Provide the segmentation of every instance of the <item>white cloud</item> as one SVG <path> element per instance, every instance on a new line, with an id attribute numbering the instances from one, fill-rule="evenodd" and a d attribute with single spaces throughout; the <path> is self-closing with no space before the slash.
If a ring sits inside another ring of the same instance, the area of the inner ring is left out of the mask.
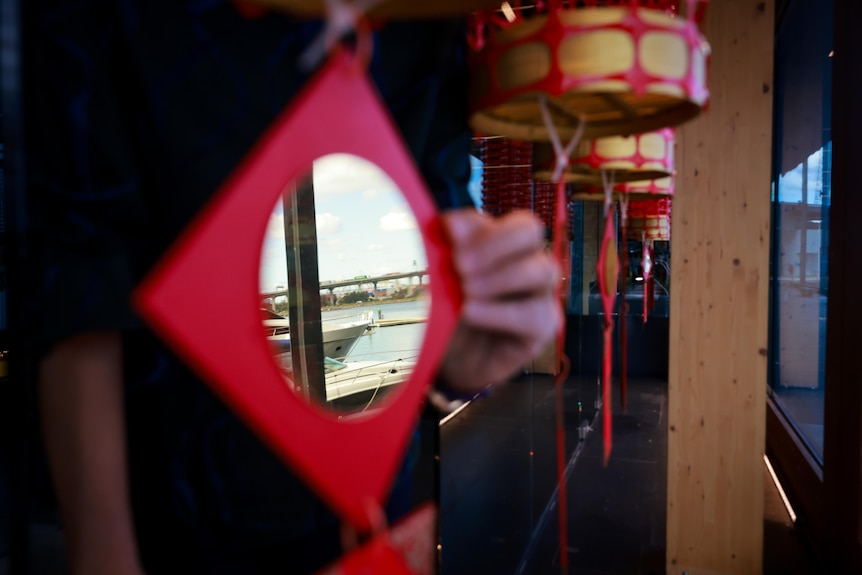
<path id="1" fill-rule="evenodd" d="M 266 238 L 284 238 L 284 220 L 283 213 L 272 213 L 268 222 L 266 233 Z"/>
<path id="2" fill-rule="evenodd" d="M 348 243 L 343 239 L 330 237 L 323 239 L 319 239 L 318 244 L 318 250 L 320 253 L 331 254 L 344 251 L 348 247 Z"/>
<path id="3" fill-rule="evenodd" d="M 317 233 L 321 235 L 326 234 L 335 234 L 342 230 L 342 218 L 333 214 L 327 212 L 327 213 L 316 214 L 316 219 Z"/>
<path id="4" fill-rule="evenodd" d="M 387 248 L 386 247 L 386 246 L 382 244 L 376 244 L 372 243 L 367 246 L 367 251 L 381 251 Z"/>
<path id="5" fill-rule="evenodd" d="M 394 232 L 412 230 L 416 229 L 416 222 L 414 216 L 406 210 L 397 207 L 389 210 L 390 211 L 380 218 L 379 229 L 384 232 Z"/>
<path id="6" fill-rule="evenodd" d="M 362 192 L 362 196 L 363 200 L 369 201 L 373 200 L 377 198 L 381 195 L 382 191 L 379 189 L 368 189 Z"/>
<path id="7" fill-rule="evenodd" d="M 375 164 L 363 158 L 348 154 L 330 154 L 315 160 L 313 170 L 315 195 L 322 198 L 331 195 L 350 193 L 369 193 L 376 194 L 375 190 L 398 189 L 390 177 L 380 168 Z"/>

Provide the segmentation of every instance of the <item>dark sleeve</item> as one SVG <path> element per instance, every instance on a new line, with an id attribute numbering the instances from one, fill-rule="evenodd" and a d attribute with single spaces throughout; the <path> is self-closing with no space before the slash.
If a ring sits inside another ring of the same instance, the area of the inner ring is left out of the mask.
<path id="1" fill-rule="evenodd" d="M 82 331 L 136 326 L 137 320 L 126 302 L 137 279 L 133 255 L 139 241 L 145 241 L 150 224 L 141 188 L 141 174 L 126 116 L 120 105 L 122 79 L 116 75 L 116 36 L 106 15 L 88 3 L 42 2 L 24 6 L 24 86 L 26 150 L 29 216 L 28 315 L 38 348 Z"/>
<path id="2" fill-rule="evenodd" d="M 464 20 L 456 18 L 443 20 L 400 22 L 388 25 L 378 33 L 371 70 L 381 94 L 393 116 L 430 190 L 441 209 L 474 205 L 467 191 L 470 174 L 469 154 L 472 133 L 468 125 L 468 75 L 466 61 L 466 33 Z"/>

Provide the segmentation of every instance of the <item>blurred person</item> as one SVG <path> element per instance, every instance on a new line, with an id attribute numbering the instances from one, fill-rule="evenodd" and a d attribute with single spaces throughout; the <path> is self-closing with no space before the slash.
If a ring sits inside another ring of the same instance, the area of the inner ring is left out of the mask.
<path id="1" fill-rule="evenodd" d="M 33 319 L 38 361 L 38 396 L 45 448 L 62 516 L 71 575 L 274 573 L 311 573 L 341 555 L 337 518 L 144 324 L 129 305 L 131 291 L 310 76 L 296 66 L 298 56 L 321 30 L 321 22 L 301 20 L 273 11 L 249 19 L 230 1 L 210 0 L 53 0 L 23 5 L 25 126 L 32 251 L 27 312 Z M 475 393 L 512 376 L 550 341 L 563 318 L 554 288 L 560 272 L 545 251 L 542 226 L 530 213 L 518 212 L 496 220 L 475 210 L 468 197 L 470 131 L 467 125 L 464 29 L 460 19 L 388 23 L 376 31 L 369 72 L 441 210 L 464 293 L 462 317 L 439 373 L 439 390 L 451 397 Z M 393 489 L 393 501 L 410 478 L 415 463 L 415 440 Z M 391 521 L 405 512 L 402 504 L 388 506 Z"/>

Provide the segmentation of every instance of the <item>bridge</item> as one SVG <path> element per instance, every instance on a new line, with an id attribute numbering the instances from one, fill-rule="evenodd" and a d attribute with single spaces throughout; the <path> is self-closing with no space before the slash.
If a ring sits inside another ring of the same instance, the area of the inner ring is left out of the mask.
<path id="1" fill-rule="evenodd" d="M 411 281 L 408 282 L 412 285 L 414 277 L 419 279 L 419 285 L 423 285 L 423 278 L 428 275 L 428 269 L 401 273 L 394 273 L 376 277 L 358 276 L 352 279 L 331 281 L 325 281 L 320 284 L 320 291 L 328 291 L 331 295 L 335 289 L 346 287 L 355 286 L 359 289 L 366 285 L 373 285 L 373 290 L 377 291 L 378 282 L 396 281 L 407 278 Z M 287 297 L 289 293 L 287 289 L 270 292 L 262 293 L 260 297 L 265 298 Z"/>

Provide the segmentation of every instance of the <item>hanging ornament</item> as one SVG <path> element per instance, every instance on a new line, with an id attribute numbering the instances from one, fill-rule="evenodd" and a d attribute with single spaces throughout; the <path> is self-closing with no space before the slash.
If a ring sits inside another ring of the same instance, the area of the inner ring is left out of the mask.
<path id="1" fill-rule="evenodd" d="M 653 241 L 669 241 L 671 228 L 671 201 L 668 197 L 659 199 L 632 201 L 629 207 L 629 228 L 633 237 L 642 238 L 642 265 L 643 273 L 642 280 L 644 287 L 643 318 L 645 324 L 648 319 L 648 311 L 654 307 L 655 297 L 655 279 L 652 271 L 654 261 L 652 255 Z"/>
<path id="2" fill-rule="evenodd" d="M 708 102 L 707 63 L 710 47 L 697 28 L 698 0 L 687 0 L 687 17 L 676 17 L 676 2 L 652 3 L 666 6 L 665 10 L 642 8 L 636 0 L 613 2 L 598 0 L 587 0 L 574 7 L 562 0 L 549 0 L 530 9 L 511 10 L 502 18 L 494 13 L 474 25 L 470 103 L 470 124 L 479 133 L 532 141 L 548 141 L 550 136 L 541 115 L 539 95 L 546 97 L 554 125 L 561 138 L 568 139 L 580 123 L 586 122 L 585 138 L 596 138 L 643 133 L 681 124 L 695 117 Z"/>
<path id="3" fill-rule="evenodd" d="M 202 212 L 135 292 L 135 304 L 142 317 L 289 466 L 342 518 L 360 532 L 369 531 L 368 506 L 383 506 L 423 403 L 457 321 L 461 297 L 442 222 L 396 128 L 370 82 L 359 57 L 340 50 L 332 56 L 275 121 Z M 315 159 L 334 153 L 347 153 L 362 157 L 382 168 L 404 194 L 416 218 L 427 255 L 432 301 L 427 332 L 412 376 L 378 411 L 340 417 L 310 404 L 296 394 L 273 358 L 261 330 L 258 300 L 260 250 L 272 207 L 289 185 L 307 174 Z M 229 269 L 230 273 L 204 291 L 196 290 L 200 279 L 215 269 Z"/>
<path id="4" fill-rule="evenodd" d="M 618 136 L 583 142 L 579 145 L 580 157 L 572 159 L 563 174 L 564 179 L 578 183 L 572 186 L 571 198 L 585 200 L 619 201 L 620 205 L 619 215 L 621 240 L 619 246 L 622 272 L 619 279 L 620 307 L 618 316 L 620 325 L 620 401 L 623 410 L 627 411 L 627 336 L 628 304 L 626 298 L 628 279 L 628 205 L 630 200 L 645 197 L 658 197 L 665 194 L 671 194 L 674 169 L 673 158 L 675 131 L 669 127 L 656 132 L 625 137 Z M 542 144 L 535 144 L 534 150 L 544 148 Z M 534 175 L 543 176 L 547 171 L 538 171 Z M 546 159 L 543 164 L 547 169 L 548 163 Z M 595 185 L 596 179 L 603 184 Z M 534 166 L 537 155 L 534 151 Z"/>
<path id="5" fill-rule="evenodd" d="M 625 182 L 654 180 L 671 176 L 674 170 L 674 129 L 666 128 L 659 131 L 628 136 L 615 136 L 582 141 L 577 147 L 562 176 L 566 182 L 593 185 L 600 196 L 604 191 L 596 185 L 602 182 L 602 172 L 612 172 L 616 182 Z M 533 148 L 533 177 L 539 180 L 549 179 L 554 165 L 553 151 L 548 144 L 536 143 Z"/>
<path id="6" fill-rule="evenodd" d="M 318 571 L 316 575 L 363 575 L 373 573 L 383 573 L 395 575 L 431 575 L 435 572 L 436 532 L 437 514 L 435 506 L 431 504 L 424 504 L 387 530 L 384 516 L 371 520 L 378 525 L 369 541 L 359 544 L 358 534 L 347 529 L 349 536 L 355 539 L 351 542 L 346 542 L 343 528 L 342 544 L 346 552 L 339 560 Z"/>
<path id="7" fill-rule="evenodd" d="M 643 180 L 616 184 L 613 189 L 613 196 L 616 200 L 627 198 L 632 201 L 656 199 L 666 197 L 672 197 L 674 193 L 674 175 L 654 180 Z M 574 184 L 571 189 L 571 198 L 590 201 L 604 201 L 604 192 L 602 187 L 590 184 Z"/>
<path id="8" fill-rule="evenodd" d="M 621 239 L 619 247 L 622 273 L 619 278 L 620 307 L 618 316 L 620 324 L 620 401 L 623 412 L 627 411 L 627 338 L 628 304 L 626 298 L 628 282 L 628 240 L 629 236 L 628 213 L 629 202 L 637 199 L 669 196 L 673 194 L 674 150 L 675 131 L 669 127 L 656 132 L 634 136 L 602 138 L 581 143 L 581 151 L 589 150 L 579 158 L 573 159 L 564 176 L 579 184 L 573 185 L 571 195 L 573 199 L 607 201 L 609 192 L 612 199 L 620 203 L 620 231 Z M 604 181 L 603 186 L 591 183 L 597 178 Z"/>
<path id="9" fill-rule="evenodd" d="M 616 296 L 619 265 L 617 254 L 616 238 L 613 205 L 606 210 L 605 221 L 605 229 L 600 247 L 597 265 L 597 275 L 604 318 L 603 326 L 604 346 L 602 369 L 603 463 L 607 466 L 612 448 L 612 408 L 611 397 L 613 313 Z"/>
<path id="10" fill-rule="evenodd" d="M 555 292 L 560 305 L 564 305 L 563 294 L 569 293 L 571 263 L 567 258 L 568 232 L 570 228 L 567 218 L 569 212 L 567 208 L 568 198 L 565 184 L 562 177 L 572 151 L 578 144 L 582 136 L 585 125 L 582 120 L 570 136 L 568 143 L 564 146 L 553 124 L 550 112 L 544 97 L 540 97 L 540 112 L 554 151 L 555 165 L 551 178 L 556 188 L 554 194 L 552 247 L 554 258 L 558 263 L 563 274 Z M 557 451 L 559 540 L 561 563 L 561 572 L 566 573 L 568 566 L 567 512 L 565 475 L 566 461 L 563 386 L 570 372 L 570 362 L 565 353 L 565 322 L 560 323 L 556 340 L 556 353 L 559 363 L 559 368 L 555 378 L 556 432 Z"/>

